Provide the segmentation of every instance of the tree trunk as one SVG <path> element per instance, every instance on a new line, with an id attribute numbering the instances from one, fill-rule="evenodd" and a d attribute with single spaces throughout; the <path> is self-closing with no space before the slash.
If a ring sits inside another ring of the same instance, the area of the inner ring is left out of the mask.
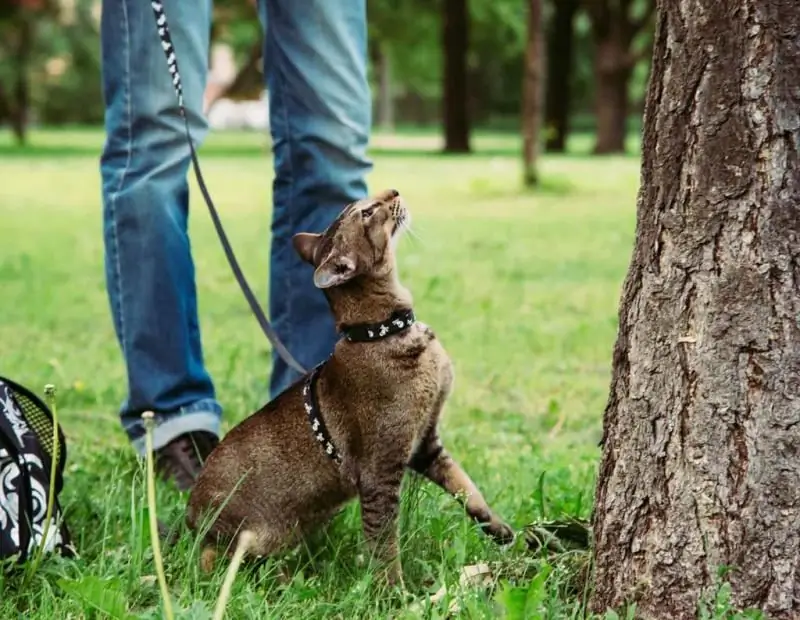
<path id="1" fill-rule="evenodd" d="M 391 69 L 391 58 L 387 50 L 385 45 L 378 43 L 375 50 L 376 70 L 378 77 L 378 112 L 377 116 L 378 126 L 386 131 L 392 131 L 394 128 L 394 102 L 393 85 Z"/>
<path id="2" fill-rule="evenodd" d="M 12 71 L 9 72 L 9 82 L 7 86 L 0 83 L 0 123 L 7 121 L 19 146 L 24 146 L 27 140 L 28 109 L 30 104 L 29 69 L 29 64 L 34 38 L 34 17 L 23 11 L 19 11 L 10 18 L 8 29 L 3 32 L 6 37 L 7 50 L 13 60 Z M 7 34 L 9 29 L 11 34 Z"/>
<path id="3" fill-rule="evenodd" d="M 442 19 L 442 38 L 444 65 L 443 78 L 443 115 L 445 139 L 445 152 L 470 152 L 470 132 L 467 78 L 468 29 L 469 21 L 467 0 L 444 0 Z"/>
<path id="4" fill-rule="evenodd" d="M 525 57 L 522 122 L 523 144 L 523 181 L 526 186 L 535 186 L 538 182 L 537 165 L 540 142 L 540 133 L 542 108 L 544 35 L 542 20 L 542 0 L 528 0 L 529 9 L 528 14 L 528 30 Z"/>
<path id="5" fill-rule="evenodd" d="M 561 0 L 554 3 L 554 15 L 552 19 L 552 25 L 548 39 L 547 60 L 547 81 L 545 107 L 546 142 L 545 147 L 548 152 L 564 152 L 569 129 L 569 122 L 571 102 L 571 80 L 573 64 L 574 34 L 574 18 L 579 4 L 578 0 Z"/>
<path id="6" fill-rule="evenodd" d="M 800 314 L 800 33 L 800 4 L 795 0 L 659 0 L 654 56 L 646 103 L 641 187 L 638 199 L 636 242 L 622 293 L 610 391 L 604 418 L 603 452 L 595 501 L 595 584 L 589 607 L 597 613 L 635 601 L 638 618 L 694 619 L 699 605 L 713 597 L 720 570 L 727 566 L 733 607 L 761 609 L 774 619 L 800 618 Z"/>
<path id="7" fill-rule="evenodd" d="M 11 127 L 19 146 L 25 146 L 27 139 L 28 114 L 30 102 L 29 73 L 29 64 L 33 43 L 33 17 L 23 13 L 18 21 L 18 31 L 19 43 L 16 58 L 16 75 L 11 118 Z"/>
<path id="8" fill-rule="evenodd" d="M 613 28 L 607 38 L 596 41 L 595 48 L 595 109 L 597 128 L 597 140 L 594 150 L 595 154 L 623 153 L 625 149 L 626 125 L 628 110 L 628 89 L 632 68 L 627 47 Z"/>

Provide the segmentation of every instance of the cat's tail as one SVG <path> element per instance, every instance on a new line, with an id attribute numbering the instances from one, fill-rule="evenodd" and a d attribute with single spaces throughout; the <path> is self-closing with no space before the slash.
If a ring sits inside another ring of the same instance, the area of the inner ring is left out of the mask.
<path id="1" fill-rule="evenodd" d="M 237 573 L 246 553 L 251 549 L 256 540 L 256 534 L 251 530 L 243 530 L 238 537 L 237 545 L 220 591 L 213 619 L 216 620 L 222 620 L 227 602 L 230 596 L 233 583 Z M 213 566 L 213 561 L 216 557 L 216 552 L 207 547 L 203 552 L 201 559 L 201 563 L 205 557 L 210 550 L 214 555 L 210 559 Z"/>

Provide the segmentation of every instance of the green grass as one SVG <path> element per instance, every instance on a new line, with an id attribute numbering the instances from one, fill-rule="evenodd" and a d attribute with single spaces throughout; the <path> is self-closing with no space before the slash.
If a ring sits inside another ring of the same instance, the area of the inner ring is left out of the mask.
<path id="1" fill-rule="evenodd" d="M 371 188 L 396 187 L 407 197 L 419 238 L 404 238 L 399 253 L 401 276 L 414 295 L 418 317 L 435 329 L 455 363 L 455 391 L 443 418 L 443 438 L 498 512 L 517 529 L 537 519 L 590 515 L 620 289 L 633 239 L 639 157 L 587 158 L 590 139 L 578 136 L 572 156 L 545 157 L 540 165 L 545 187 L 534 193 L 521 191 L 517 137 L 479 134 L 475 155 L 446 157 L 424 150 L 437 142 L 428 136 L 377 137 Z M 98 157 L 103 134 L 95 130 L 34 133 L 29 148 L 17 152 L 6 135 L 0 136 L 0 375 L 7 375 L 41 393 L 46 383 L 57 384 L 59 415 L 68 439 L 68 471 L 62 499 L 81 558 L 71 561 L 48 557 L 23 590 L 19 575 L 0 576 L 0 618 L 93 618 L 101 593 L 110 607 L 140 618 L 160 617 L 160 599 L 148 536 L 143 464 L 136 461 L 117 422 L 116 411 L 125 393 L 125 372 L 113 332 L 105 293 Z M 580 617 L 582 593 L 569 589 L 575 571 L 558 561 L 545 581 L 542 560 L 518 544 L 501 551 L 474 529 L 455 502 L 428 484 L 410 484 L 403 500 L 403 562 L 410 594 L 420 602 L 441 586 L 457 584 L 462 565 L 487 561 L 500 581 L 495 589 L 472 588 L 460 601 L 462 618 L 490 617 L 521 592 L 542 600 L 540 618 Z M 372 592 L 369 572 L 358 563 L 362 549 L 358 507 L 354 503 L 305 548 L 238 575 L 229 606 L 228 618 L 345 618 L 402 617 L 407 605 L 397 594 Z M 196 267 L 205 358 L 225 408 L 225 429 L 258 408 L 266 399 L 269 368 L 268 347 L 230 271 L 193 180 L 191 235 Z M 212 135 L 200 155 L 204 173 L 246 274 L 263 301 L 267 291 L 271 166 L 264 140 L 251 134 Z M 166 571 L 175 606 L 187 618 L 210 618 L 226 565 L 209 578 L 199 574 L 195 542 L 188 537 L 164 550 Z M 182 498 L 159 484 L 159 514 L 166 518 L 179 519 Z M 445 617 L 448 599 L 420 617 Z"/>

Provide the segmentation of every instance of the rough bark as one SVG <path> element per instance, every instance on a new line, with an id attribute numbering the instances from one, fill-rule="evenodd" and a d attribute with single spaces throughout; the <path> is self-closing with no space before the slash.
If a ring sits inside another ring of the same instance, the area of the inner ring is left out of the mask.
<path id="1" fill-rule="evenodd" d="M 636 3 L 631 0 L 583 0 L 591 20 L 594 49 L 595 110 L 597 123 L 597 140 L 594 150 L 595 154 L 622 153 L 625 149 L 626 124 L 629 107 L 628 86 L 633 69 L 642 56 L 650 54 L 650 47 L 635 52 L 633 45 L 635 38 L 650 22 L 655 9 L 655 0 L 643 0 L 644 11 L 634 16 L 633 9 Z"/>
<path id="2" fill-rule="evenodd" d="M 561 0 L 554 3 L 553 10 L 552 24 L 548 38 L 547 53 L 547 81 L 545 105 L 545 126 L 547 130 L 545 149 L 550 152 L 564 152 L 569 129 L 569 122 L 571 103 L 571 81 L 573 65 L 574 35 L 574 18 L 579 4 L 579 0 Z"/>
<path id="3" fill-rule="evenodd" d="M 442 39 L 444 64 L 443 79 L 443 113 L 445 145 L 444 151 L 453 153 L 470 151 L 470 127 L 468 93 L 468 80 L 467 63 L 469 18 L 467 0 L 444 0 L 442 7 Z"/>
<path id="4" fill-rule="evenodd" d="M 635 601 L 639 618 L 693 619 L 702 601 L 713 596 L 720 567 L 728 567 L 734 606 L 761 609 L 774 619 L 800 617 L 800 254 L 800 4 L 795 0 L 661 0 L 646 104 L 641 189 L 638 197 L 636 242 L 621 297 L 618 338 L 613 352 L 613 373 L 604 422 L 603 452 L 595 501 L 595 585 L 590 605 L 597 612 Z"/>
<path id="5" fill-rule="evenodd" d="M 528 19 L 524 74 L 522 122 L 523 144 L 523 181 L 526 186 L 534 186 L 538 183 L 537 165 L 540 142 L 540 133 L 542 110 L 544 51 L 544 33 L 542 19 L 542 0 L 528 0 Z"/>

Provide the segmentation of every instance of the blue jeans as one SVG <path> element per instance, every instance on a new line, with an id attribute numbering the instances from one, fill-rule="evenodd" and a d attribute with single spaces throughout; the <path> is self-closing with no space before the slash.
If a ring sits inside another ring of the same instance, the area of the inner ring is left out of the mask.
<path id="1" fill-rule="evenodd" d="M 189 149 L 149 0 L 103 0 L 101 26 L 106 139 L 101 158 L 106 283 L 113 321 L 127 371 L 127 396 L 120 409 L 121 422 L 137 452 L 144 454 L 144 430 L 139 415 L 147 409 L 156 413 L 155 449 L 187 431 L 207 431 L 219 436 L 222 408 L 205 365 L 198 321 L 194 266 L 187 232 Z M 365 177 L 371 167 L 366 155 L 371 118 L 371 101 L 366 72 L 366 0 L 259 0 L 259 16 L 264 27 L 264 72 L 267 78 L 274 157 L 273 206 L 269 314 L 282 341 L 301 365 L 309 369 L 329 355 L 338 336 L 323 293 L 312 285 L 312 268 L 298 259 L 290 240 L 297 231 L 323 231 L 345 204 L 367 195 Z M 212 1 L 164 1 L 181 74 L 192 135 L 198 146 L 208 132 L 201 104 L 206 83 Z M 269 395 L 273 397 L 299 378 L 274 352 Z M 193 204 L 203 217 L 207 208 L 198 194 Z"/>

